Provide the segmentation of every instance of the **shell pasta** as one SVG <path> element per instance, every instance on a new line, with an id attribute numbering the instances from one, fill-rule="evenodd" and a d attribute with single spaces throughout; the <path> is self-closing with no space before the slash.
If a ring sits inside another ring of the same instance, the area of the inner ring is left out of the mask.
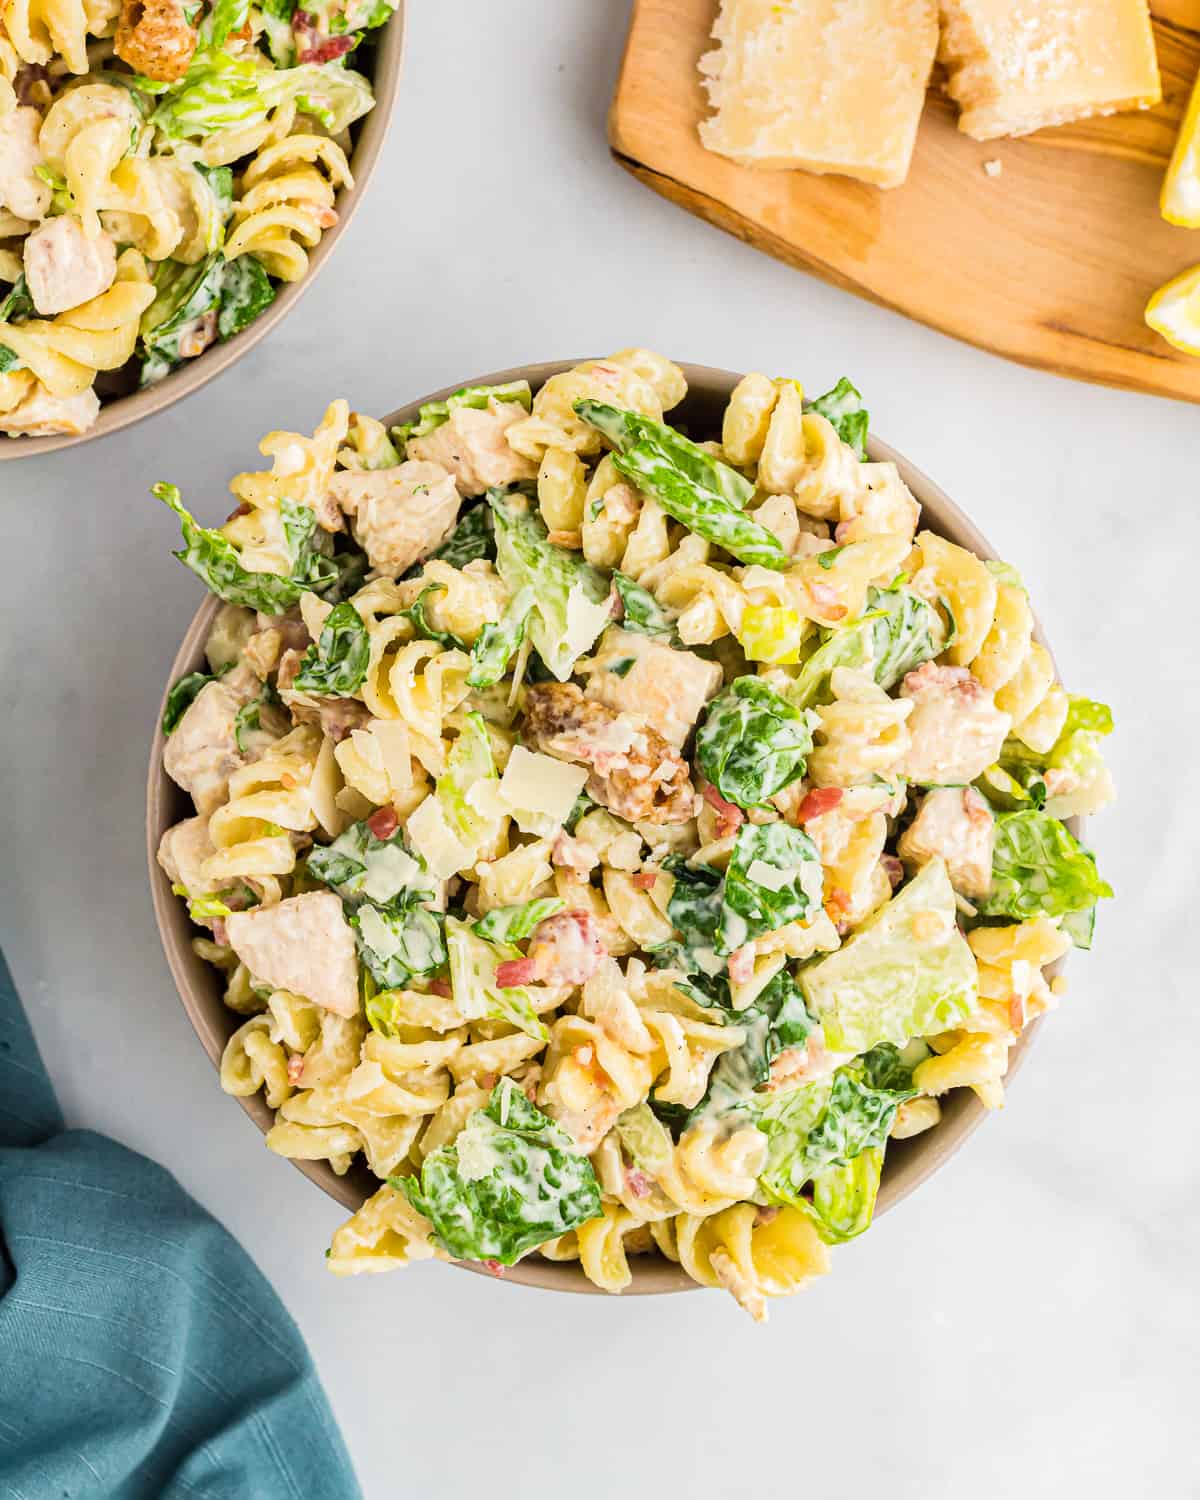
<path id="1" fill-rule="evenodd" d="M 221 598 L 202 670 L 174 684 L 164 713 L 164 767 L 196 809 L 164 835 L 158 860 L 197 924 L 196 952 L 219 968 L 237 1024 L 221 1062 L 221 1086 L 239 1098 L 261 1093 L 275 1116 L 267 1147 L 344 1175 L 359 1158 L 379 1186 L 334 1237 L 328 1266 L 342 1276 L 437 1258 L 505 1269 L 530 1254 L 569 1264 L 608 1293 L 630 1286 L 640 1255 L 664 1256 L 700 1286 L 726 1290 L 753 1318 L 829 1270 L 832 1248 L 869 1228 L 890 1142 L 938 1128 L 946 1095 L 962 1088 L 998 1108 L 1012 1046 L 1065 988 L 1051 970 L 1072 946 L 1090 947 L 1096 905 L 1112 892 L 1064 819 L 1113 795 L 1099 745 L 1112 724 L 1105 705 L 1067 694 L 1057 682 L 1018 573 L 919 527 L 919 507 L 895 468 L 866 457 L 867 414 L 849 381 L 810 401 L 796 381 L 751 374 L 734 389 L 719 430 L 686 435 L 667 418 L 687 395 L 682 372 L 659 354 L 628 349 L 528 385 L 466 386 L 393 430 L 334 401 L 315 435 L 273 432 L 260 445 L 271 467 L 233 480 L 239 511 L 219 530 L 200 526 L 171 485 L 155 487 L 183 527 L 182 560 Z M 335 160 L 318 142 L 291 155 L 284 141 L 244 175 L 246 227 L 259 213 L 284 262 L 307 243 L 287 204 L 325 201 L 304 175 Z"/>

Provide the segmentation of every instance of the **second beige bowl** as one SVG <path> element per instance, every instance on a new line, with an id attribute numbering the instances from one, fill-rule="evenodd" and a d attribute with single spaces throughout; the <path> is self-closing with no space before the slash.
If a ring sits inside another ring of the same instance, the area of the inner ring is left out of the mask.
<path id="1" fill-rule="evenodd" d="M 193 953 L 190 942 L 197 932 L 154 857 L 163 831 L 194 811 L 188 798 L 162 771 L 163 734 L 156 724 L 148 777 L 147 843 L 154 908 L 167 959 L 185 1009 L 211 1061 L 217 1066 L 227 1039 L 245 1019 L 223 1005 L 221 975 Z M 944 1099 L 941 1124 L 923 1135 L 889 1144 L 876 1214 L 887 1213 L 948 1160 L 983 1119 L 986 1112 L 970 1090 L 959 1089 Z M 989 543 L 945 493 L 886 443 L 871 437 L 868 446 L 873 461 L 893 461 L 923 508 L 922 524 L 987 559 L 996 556 Z M 740 375 L 706 366 L 682 365 L 690 391 L 684 402 L 669 415 L 674 423 L 682 422 L 694 433 L 719 432 L 723 409 Z M 292 1165 L 352 1212 L 378 1187 L 378 1181 L 361 1162 L 339 1178 L 326 1163 L 296 1162 Z M 507 1270 L 504 1280 L 566 1292 L 596 1293 L 577 1264 L 548 1262 L 533 1254 Z M 565 361 L 513 368 L 468 379 L 409 404 L 384 419 L 390 423 L 410 422 L 423 402 L 443 399 L 462 385 L 498 384 L 526 378 L 535 392 L 548 378 L 578 362 Z M 633 1280 L 625 1295 L 696 1290 L 696 1284 L 676 1265 L 656 1254 L 631 1256 Z M 203 665 L 204 644 L 220 601 L 209 597 L 192 620 L 163 691 L 180 676 Z M 273 1123 L 273 1113 L 260 1095 L 237 1100 L 264 1135 Z M 1029 1051 L 1040 1022 L 1030 1025 L 1010 1054 L 1010 1080 Z"/>

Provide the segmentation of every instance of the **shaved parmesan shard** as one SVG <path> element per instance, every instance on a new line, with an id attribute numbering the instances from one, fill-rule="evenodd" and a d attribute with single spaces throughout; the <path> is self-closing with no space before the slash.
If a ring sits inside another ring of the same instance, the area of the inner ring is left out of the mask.
<path id="1" fill-rule="evenodd" d="M 757 859 L 752 861 L 747 870 L 747 877 L 750 882 L 775 892 L 784 889 L 794 877 L 795 872 L 781 869 Z"/>
<path id="2" fill-rule="evenodd" d="M 366 859 L 366 874 L 361 883 L 362 893 L 372 900 L 385 904 L 390 901 L 403 889 L 416 882 L 421 870 L 416 861 L 399 845 L 389 844 L 382 848 L 371 850 Z"/>
<path id="3" fill-rule="evenodd" d="M 472 866 L 476 857 L 475 852 L 460 841 L 448 824 L 441 803 L 436 795 L 429 795 L 422 801 L 408 819 L 405 829 L 406 835 L 412 847 L 422 858 L 428 871 L 439 879 L 446 879 Z"/>
<path id="4" fill-rule="evenodd" d="M 961 105 L 960 130 L 978 140 L 1024 135 L 1044 127 L 1158 104 L 1161 88 L 1147 0 L 970 0 L 941 0 L 943 30 L 939 58 L 947 70 L 946 92 Z"/>
<path id="5" fill-rule="evenodd" d="M 369 905 L 365 904 L 360 907 L 358 914 L 359 929 L 365 944 L 382 960 L 387 960 L 395 956 L 401 949 L 401 939 L 383 920 L 376 909 Z M 363 890 L 370 895 L 365 883 Z"/>
<path id="6" fill-rule="evenodd" d="M 899 186 L 907 176 L 937 45 L 937 0 L 725 0 L 711 32 L 718 48 L 702 57 L 699 64 L 714 115 L 699 126 L 704 147 L 749 166 L 802 169 L 818 173 L 840 173 L 886 188 Z"/>
<path id="7" fill-rule="evenodd" d="M 499 785 L 500 796 L 522 832 L 548 836 L 565 822 L 588 778 L 588 769 L 515 746 Z"/>
<path id="8" fill-rule="evenodd" d="M 575 662 L 591 648 L 612 620 L 612 600 L 607 595 L 598 602 L 593 602 L 581 586 L 577 585 L 571 589 L 566 602 L 566 629 L 564 642 L 552 669 L 561 682 L 569 680 Z"/>
<path id="9" fill-rule="evenodd" d="M 412 786 L 411 747 L 407 726 L 399 720 L 373 720 L 370 725 L 370 732 L 379 744 L 384 768 L 393 789 L 397 791 L 409 790 Z"/>

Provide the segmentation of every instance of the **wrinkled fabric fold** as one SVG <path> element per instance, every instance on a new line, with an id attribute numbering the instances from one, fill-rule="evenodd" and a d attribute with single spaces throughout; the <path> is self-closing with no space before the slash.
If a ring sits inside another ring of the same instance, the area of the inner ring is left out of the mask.
<path id="1" fill-rule="evenodd" d="M 0 1497 L 27 1500 L 47 1498 L 250 1497 L 260 1500 L 339 1500 L 361 1493 L 300 1333 L 269 1285 L 238 1244 L 162 1167 L 92 1131 L 63 1129 L 62 1116 L 4 962 L 0 955 Z"/>

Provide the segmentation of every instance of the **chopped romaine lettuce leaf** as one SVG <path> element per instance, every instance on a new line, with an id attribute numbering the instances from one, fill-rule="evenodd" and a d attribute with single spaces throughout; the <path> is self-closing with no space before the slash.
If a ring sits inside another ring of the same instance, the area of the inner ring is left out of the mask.
<path id="1" fill-rule="evenodd" d="M 488 941 L 477 933 L 470 924 L 448 916 L 446 923 L 451 979 L 455 1005 L 459 1012 L 469 1018 L 487 1018 L 507 1021 L 528 1035 L 546 1043 L 550 1037 L 547 1028 L 539 1019 L 528 989 L 517 986 L 502 987 L 496 983 L 496 969 L 501 962 L 517 960 L 522 957 L 520 950 L 509 943 Z"/>
<path id="2" fill-rule="evenodd" d="M 215 674 L 197 671 L 181 676 L 172 686 L 168 693 L 162 717 L 162 731 L 167 737 L 172 733 L 203 687 L 219 678 L 233 663 L 229 663 Z"/>
<path id="3" fill-rule="evenodd" d="M 295 690 L 331 697 L 351 697 L 361 688 L 369 664 L 370 644 L 365 624 L 351 603 L 344 602 L 336 605 L 326 618 L 318 642 L 306 649 L 292 686 Z"/>
<path id="4" fill-rule="evenodd" d="M 869 588 L 864 613 L 855 621 L 822 632 L 822 641 L 805 663 L 786 696 L 802 709 L 831 701 L 830 677 L 836 667 L 866 670 L 885 691 L 890 691 L 907 673 L 939 654 L 947 644 L 945 631 L 935 608 L 911 590 L 902 587 L 884 590 Z"/>
<path id="5" fill-rule="evenodd" d="M 801 1199 L 823 1240 L 831 1244 L 845 1243 L 863 1233 L 871 1224 L 879 1186 L 885 1150 L 881 1146 L 866 1148 L 850 1161 L 827 1167 L 812 1178 L 812 1202 Z"/>
<path id="6" fill-rule="evenodd" d="M 424 1161 L 420 1176 L 388 1179 L 431 1222 L 437 1243 L 456 1259 L 496 1261 L 509 1266 L 528 1251 L 601 1214 L 600 1192 L 590 1161 L 578 1153 L 569 1135 L 528 1101 L 511 1079 L 501 1078 L 484 1109 L 474 1113 L 457 1140 L 432 1152 Z"/>
<path id="7" fill-rule="evenodd" d="M 812 725 L 809 715 L 791 704 L 760 679 L 748 676 L 737 679 L 708 706 L 707 714 L 696 735 L 696 761 L 702 773 L 725 799 L 743 808 L 762 807 L 768 799 L 805 774 L 807 754 L 812 750 Z"/>
<path id="8" fill-rule="evenodd" d="M 842 377 L 833 389 L 808 404 L 808 408 L 826 418 L 834 427 L 840 438 L 852 448 L 859 459 L 865 461 L 867 457 L 866 440 L 869 423 L 869 412 L 863 407 L 861 395 L 847 377 Z"/>
<path id="9" fill-rule="evenodd" d="M 468 686 L 475 689 L 484 689 L 493 686 L 503 678 L 510 662 L 523 641 L 529 617 L 535 602 L 535 594 L 532 587 L 527 586 L 519 591 L 510 601 L 499 623 L 486 622 L 472 649 L 472 667 L 467 679 Z"/>
<path id="10" fill-rule="evenodd" d="M 745 563 L 781 570 L 791 561 L 775 534 L 745 515 L 743 508 L 753 493 L 753 485 L 739 473 L 662 423 L 588 399 L 574 402 L 574 411 L 617 446 L 612 459 L 617 470 L 638 488 L 653 497 L 672 518 Z"/>
<path id="11" fill-rule="evenodd" d="M 611 619 L 610 589 L 604 575 L 569 551 L 550 542 L 543 522 L 530 508 L 526 497 L 492 489 L 486 495 L 495 520 L 497 568 L 513 596 L 530 587 L 534 592 L 534 604 L 528 627 L 531 639 L 543 661 L 560 681 L 568 680 L 575 662 L 594 644 Z"/>
<path id="12" fill-rule="evenodd" d="M 975 905 L 982 916 L 1005 916 L 1021 921 L 1040 915 L 1056 917 L 1093 908 L 1097 900 L 1112 896 L 1111 887 L 1100 878 L 1093 855 L 1082 847 L 1061 822 L 1042 811 L 1033 810 L 1002 815 L 996 819 L 991 891 Z"/>
<path id="13" fill-rule="evenodd" d="M 377 985 L 386 990 L 402 988 L 413 975 L 433 973 L 446 964 L 447 953 L 439 915 L 423 907 L 415 906 L 397 910 L 364 902 L 348 914 L 349 924 L 354 930 L 359 955 Z"/>
<path id="14" fill-rule="evenodd" d="M 185 549 L 174 554 L 203 581 L 208 589 L 223 600 L 272 615 L 287 613 L 306 591 L 323 594 L 339 581 L 340 571 L 336 562 L 319 550 L 316 514 L 307 506 L 284 498 L 279 507 L 283 532 L 292 566 L 288 574 L 251 572 L 242 567 L 236 547 L 218 530 L 200 527 L 182 504 L 178 487 L 160 482 L 152 487 L 152 493 L 172 509 L 180 519 Z"/>
<path id="15" fill-rule="evenodd" d="M 823 874 L 818 850 L 805 833 L 782 822 L 757 825 L 747 822 L 739 828 L 726 873 L 722 917 L 718 937 L 718 952 L 729 953 L 758 937 L 806 916 L 810 909 L 821 905 Z"/>
<path id="16" fill-rule="evenodd" d="M 474 923 L 474 931 L 488 942 L 512 944 L 528 938 L 538 923 L 564 909 L 565 902 L 560 897 L 542 897 L 523 903 L 495 908 Z"/>
<path id="17" fill-rule="evenodd" d="M 612 581 L 622 606 L 621 626 L 628 631 L 649 636 L 675 639 L 676 633 L 674 623 L 650 593 L 620 571 L 614 571 Z"/>
<path id="18" fill-rule="evenodd" d="M 469 562 L 479 559 L 495 560 L 496 553 L 491 509 L 485 501 L 464 515 L 445 542 L 430 557 L 443 561 L 456 568 L 463 569 Z M 422 564 L 417 564 L 413 571 L 418 571 Z"/>
<path id="19" fill-rule="evenodd" d="M 956 923 L 956 900 L 942 860 L 932 860 L 838 950 L 803 968 L 798 979 L 811 1011 L 822 1021 L 828 1050 L 860 1054 L 886 1041 L 897 1045 L 961 1025 L 977 1002 L 977 967 L 973 956 Z"/>

